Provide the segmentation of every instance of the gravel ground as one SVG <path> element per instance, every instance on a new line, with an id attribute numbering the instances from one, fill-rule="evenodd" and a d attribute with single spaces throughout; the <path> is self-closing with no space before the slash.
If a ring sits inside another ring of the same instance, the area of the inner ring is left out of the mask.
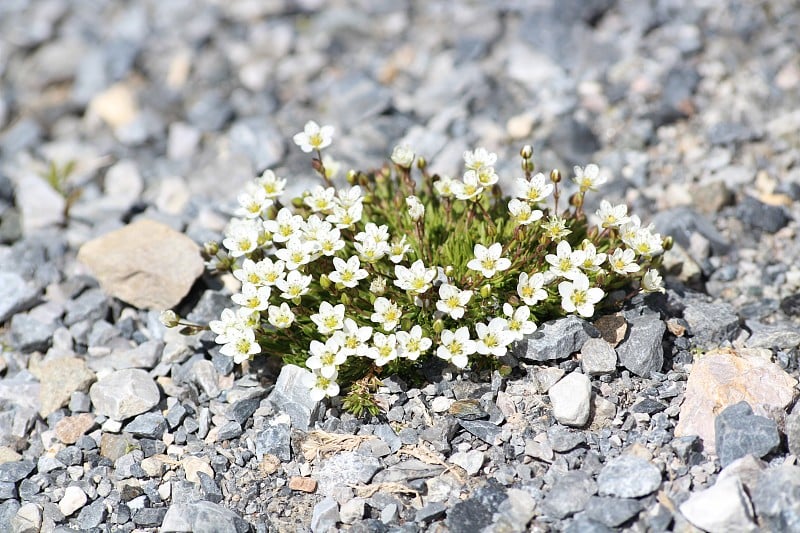
<path id="1" fill-rule="evenodd" d="M 3 0 L 0 11 L 0 531 L 453 531 L 800 531 L 800 409 L 795 407 L 800 339 L 800 244 L 800 10 L 786 0 L 601 0 L 474 2 L 422 2 L 286 0 L 103 0 Z M 620 315 L 556 321 L 516 347 L 511 376 L 477 375 L 440 369 L 422 389 L 388 378 L 379 393 L 387 413 L 365 421 L 343 414 L 337 401 L 317 405 L 291 387 L 300 369 L 255 362 L 242 371 L 204 335 L 184 337 L 163 329 L 153 308 L 177 302 L 190 319 L 209 321 L 228 303 L 229 291 L 182 251 L 221 235 L 240 185 L 269 167 L 289 179 L 295 194 L 312 182 L 307 157 L 287 140 L 311 118 L 338 128 L 332 154 L 346 165 L 374 166 L 400 141 L 411 145 L 441 172 L 456 172 L 463 150 L 481 145 L 499 153 L 501 177 L 511 183 L 521 144 L 533 144 L 538 164 L 546 168 L 598 162 L 613 178 L 596 197 L 623 202 L 678 243 L 667 258 L 667 294 L 635 299 Z M 146 274 L 109 281 L 86 263 L 104 262 L 110 276 L 125 266 Z M 41 176 L 62 174 L 68 161 L 74 166 L 57 191 Z M 142 264 L 136 251 L 157 242 L 162 252 Z M 107 261 L 119 249 L 130 261 Z M 103 235 L 102 247 L 83 246 Z"/>

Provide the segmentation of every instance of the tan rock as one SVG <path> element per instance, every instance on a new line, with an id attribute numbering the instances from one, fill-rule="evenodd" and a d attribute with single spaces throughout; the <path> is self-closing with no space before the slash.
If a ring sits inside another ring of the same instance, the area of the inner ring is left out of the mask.
<path id="1" fill-rule="evenodd" d="M 81 358 L 65 357 L 52 360 L 35 367 L 31 365 L 30 371 L 40 380 L 39 398 L 40 404 L 39 414 L 44 418 L 68 403 L 73 392 L 80 391 L 85 392 L 95 380 L 95 375 Z"/>
<path id="2" fill-rule="evenodd" d="M 290 478 L 288 485 L 291 490 L 295 490 L 303 492 L 311 493 L 315 491 L 317 487 L 317 481 L 312 478 L 296 476 Z"/>
<path id="3" fill-rule="evenodd" d="M 141 220 L 83 244 L 77 258 L 90 268 L 104 290 L 109 294 L 138 308 L 164 309 L 175 307 L 188 292 L 195 280 L 202 274 L 204 266 L 198 247 L 190 238 L 160 223 L 149 220 Z"/>
<path id="4" fill-rule="evenodd" d="M 715 350 L 699 357 L 692 367 L 685 392 L 685 399 L 681 407 L 675 436 L 698 435 L 703 441 L 705 450 L 713 453 L 715 449 L 715 436 L 714 421 L 717 414 L 730 405 L 747 400 L 756 414 L 767 416 L 776 410 L 783 410 L 794 400 L 797 381 L 775 364 L 764 358 L 759 350 Z"/>
<path id="5" fill-rule="evenodd" d="M 181 460 L 181 464 L 184 469 L 187 481 L 196 483 L 200 483 L 198 473 L 203 472 L 212 478 L 214 477 L 214 473 L 209 463 L 201 458 L 193 456 L 187 456 Z"/>
<path id="6" fill-rule="evenodd" d="M 138 107 L 134 95 L 129 87 L 123 84 L 117 84 L 110 87 L 103 92 L 96 95 L 89 104 L 88 112 L 90 116 L 98 117 L 110 126 L 114 128 L 125 126 L 129 124 L 135 120 L 138 114 Z"/>
<path id="7" fill-rule="evenodd" d="M 67 417 L 60 420 L 55 427 L 55 433 L 59 440 L 66 444 L 73 444 L 90 429 L 95 425 L 95 417 L 88 413 L 84 413 Z"/>
<path id="8" fill-rule="evenodd" d="M 22 460 L 22 456 L 11 448 L 6 446 L 0 446 L 0 464 Z"/>

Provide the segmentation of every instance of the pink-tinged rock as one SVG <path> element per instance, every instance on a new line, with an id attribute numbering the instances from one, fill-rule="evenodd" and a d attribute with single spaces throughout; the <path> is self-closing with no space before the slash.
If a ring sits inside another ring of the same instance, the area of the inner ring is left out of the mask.
<path id="1" fill-rule="evenodd" d="M 44 418 L 68 403 L 73 392 L 80 391 L 85 392 L 95 380 L 95 374 L 87 366 L 84 360 L 71 357 L 64 357 L 45 362 L 36 367 L 31 366 L 30 371 L 40 380 L 39 397 L 39 413 Z"/>
<path id="2" fill-rule="evenodd" d="M 723 409 L 741 401 L 748 402 L 756 414 L 772 418 L 773 413 L 784 411 L 795 397 L 797 381 L 778 366 L 768 360 L 769 350 L 744 349 L 737 352 L 728 349 L 712 351 L 698 357 L 690 373 L 675 433 L 675 437 L 697 435 L 702 439 L 706 451 L 713 453 L 715 449 L 715 437 L 714 420 Z"/>
<path id="3" fill-rule="evenodd" d="M 78 260 L 88 266 L 98 280 L 102 288 L 110 295 L 141 309 L 167 309 L 175 306 L 186 296 L 194 282 L 203 272 L 204 264 L 199 252 L 199 247 L 188 237 L 163 224 L 149 220 L 140 220 L 88 242 L 80 248 Z"/>

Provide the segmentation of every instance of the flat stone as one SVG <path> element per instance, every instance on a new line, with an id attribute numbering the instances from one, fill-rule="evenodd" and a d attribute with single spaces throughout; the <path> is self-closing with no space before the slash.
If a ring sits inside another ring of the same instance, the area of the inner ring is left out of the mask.
<path id="1" fill-rule="evenodd" d="M 495 514 L 501 505 L 507 498 L 506 490 L 494 481 L 490 482 L 476 489 L 468 499 L 458 502 L 447 511 L 446 525 L 451 533 L 473 533 L 491 525 Z"/>
<path id="2" fill-rule="evenodd" d="M 159 530 L 163 533 L 245 533 L 250 531 L 250 525 L 237 514 L 219 504 L 207 501 L 200 501 L 192 503 L 174 504 L 169 507 Z"/>
<path id="3" fill-rule="evenodd" d="M 47 361 L 31 371 L 39 378 L 41 386 L 39 390 L 40 407 L 39 412 L 42 417 L 46 417 L 55 411 L 68 404 L 72 393 L 78 391 L 85 392 L 95 380 L 95 375 L 87 366 L 84 360 L 70 357 L 65 357 Z"/>
<path id="4" fill-rule="evenodd" d="M 59 509 L 64 516 L 69 516 L 85 505 L 87 501 L 87 495 L 79 486 L 71 485 L 65 489 L 64 495 L 58 505 Z"/>
<path id="5" fill-rule="evenodd" d="M 705 490 L 692 493 L 688 499 L 680 505 L 679 510 L 684 517 L 697 527 L 713 533 L 726 533 L 730 531 L 740 531 L 744 532 L 757 530 L 754 520 L 752 505 L 740 481 L 734 477 L 716 481 L 713 486 Z"/>
<path id="6" fill-rule="evenodd" d="M 83 530 L 88 530 L 99 527 L 107 517 L 107 509 L 103 498 L 98 498 L 97 500 L 82 508 L 76 520 L 78 526 Z"/>
<path id="7" fill-rule="evenodd" d="M 545 322 L 536 331 L 514 345 L 514 356 L 527 361 L 543 361 L 563 359 L 568 357 L 574 353 L 580 351 L 584 343 L 590 338 L 599 337 L 600 333 L 596 328 L 587 322 L 575 316 Z"/>
<path id="8" fill-rule="evenodd" d="M 330 529 L 334 529 L 340 517 L 339 512 L 339 506 L 336 500 L 332 498 L 326 498 L 314 506 L 311 519 L 310 526 L 312 533 L 327 533 Z"/>
<path id="9" fill-rule="evenodd" d="M 83 413 L 81 414 L 65 417 L 58 422 L 55 427 L 55 433 L 59 440 L 66 444 L 74 444 L 83 435 L 93 427 L 95 426 L 95 416 L 89 413 Z"/>
<path id="10" fill-rule="evenodd" d="M 579 427 L 585 425 L 589 419 L 591 404 L 591 382 L 587 376 L 574 371 L 563 378 L 549 389 L 548 393 L 553 409 L 553 415 L 560 424 Z"/>
<path id="11" fill-rule="evenodd" d="M 542 511 L 549 516 L 558 519 L 563 519 L 584 510 L 591 496 L 597 492 L 597 485 L 588 473 L 581 471 L 569 471 L 558 477 L 550 491 L 546 494 L 542 503 Z"/>
<path id="12" fill-rule="evenodd" d="M 131 434 L 138 437 L 143 437 L 153 439 L 161 439 L 167 427 L 166 421 L 163 414 L 154 412 L 152 413 L 144 413 L 137 416 L 125 426 L 125 430 Z"/>
<path id="13" fill-rule="evenodd" d="M 567 452 L 586 442 L 586 437 L 583 432 L 570 429 L 562 426 L 554 425 L 547 429 L 547 441 L 550 445 L 553 451 L 561 453 Z"/>
<path id="14" fill-rule="evenodd" d="M 793 465 L 782 465 L 775 468 L 764 470 L 759 477 L 757 485 L 750 488 L 751 500 L 763 531 L 796 531 L 800 525 L 800 467 Z"/>
<path id="15" fill-rule="evenodd" d="M 501 503 L 495 516 L 492 526 L 492 531 L 523 532 L 528 531 L 528 524 L 534 516 L 536 502 L 533 497 L 527 491 L 515 488 L 511 488 L 507 490 L 507 499 Z"/>
<path id="16" fill-rule="evenodd" d="M 617 354 L 612 345 L 602 338 L 590 338 L 584 344 L 580 352 L 581 358 L 581 367 L 584 373 L 588 375 L 599 375 L 612 373 L 616 370 L 617 360 Z"/>
<path id="17" fill-rule="evenodd" d="M 181 465 L 184 469 L 186 479 L 191 482 L 200 484 L 200 480 L 198 476 L 198 473 L 202 472 L 213 478 L 214 477 L 214 473 L 208 461 L 202 458 L 194 456 L 186 456 L 181 461 Z"/>
<path id="18" fill-rule="evenodd" d="M 726 467 L 732 462 L 747 455 L 752 455 L 759 458 L 765 456 L 780 445 L 780 436 L 775 422 L 769 418 L 754 415 L 751 407 L 744 401 L 726 407 L 715 419 L 715 447 L 722 466 Z"/>
<path id="19" fill-rule="evenodd" d="M 260 461 L 264 454 L 271 454 L 276 456 L 281 460 L 287 462 L 291 460 L 290 429 L 288 425 L 284 424 L 276 424 L 278 425 L 268 427 L 260 431 L 255 438 L 256 456 Z"/>
<path id="20" fill-rule="evenodd" d="M 588 517 L 601 523 L 609 527 L 618 527 L 638 515 L 643 508 L 642 504 L 638 500 L 625 498 L 621 498 L 598 496 L 593 496 L 588 500 L 585 510 Z"/>
<path id="21" fill-rule="evenodd" d="M 204 265 L 198 247 L 191 239 L 163 224 L 143 219 L 86 243 L 79 250 L 78 259 L 89 267 L 95 275 L 103 289 L 111 295 L 141 309 L 169 309 L 178 304 L 188 292 L 194 282 L 203 273 Z"/>
<path id="22" fill-rule="evenodd" d="M 758 355 L 758 351 L 741 350 L 737 352 L 729 350 L 716 350 L 700 356 L 693 365 L 688 380 L 675 431 L 675 437 L 698 435 L 703 441 L 704 448 L 710 453 L 715 452 L 715 437 L 714 420 L 717 413 L 740 401 L 746 401 L 757 414 L 765 415 L 774 410 L 785 410 L 795 398 L 797 380 L 785 372 L 777 365 Z"/>
<path id="23" fill-rule="evenodd" d="M 217 439 L 218 442 L 229 440 L 237 438 L 243 434 L 242 426 L 238 422 L 234 421 L 229 421 L 218 428 Z"/>
<path id="24" fill-rule="evenodd" d="M 94 322 L 104 320 L 108 314 L 109 304 L 109 299 L 101 289 L 93 288 L 85 291 L 76 298 L 65 303 L 66 314 L 64 318 L 64 325 L 71 326 L 79 322 L 88 321 Z"/>
<path id="25" fill-rule="evenodd" d="M 146 371 L 139 369 L 124 369 L 113 372 L 93 385 L 90 390 L 90 396 L 96 411 L 118 421 L 122 421 L 148 411 L 160 402 L 160 391 L 154 380 L 150 377 Z"/>
<path id="26" fill-rule="evenodd" d="M 743 199 L 736 208 L 739 220 L 751 227 L 770 233 L 775 233 L 782 228 L 786 226 L 791 219 L 782 207 L 764 203 L 749 195 L 745 195 Z"/>
<path id="27" fill-rule="evenodd" d="M 339 510 L 339 520 L 344 524 L 352 524 L 357 521 L 362 519 L 364 516 L 366 502 L 364 498 L 353 498 L 343 502 Z M 414 521 L 419 522 L 418 518 Z M 417 515 L 419 515 L 419 511 L 417 511 Z"/>
<path id="28" fill-rule="evenodd" d="M 316 490 L 317 486 L 317 482 L 314 478 L 298 476 L 294 476 L 289 479 L 288 486 L 290 490 L 300 491 L 301 492 L 312 493 Z"/>
<path id="29" fill-rule="evenodd" d="M 662 477 L 660 469 L 643 458 L 629 454 L 624 454 L 607 462 L 600 472 L 597 479 L 599 493 L 602 495 L 615 496 L 623 498 L 635 498 L 645 496 L 655 491 L 661 485 Z"/>
<path id="30" fill-rule="evenodd" d="M 684 318 L 688 324 L 690 332 L 696 345 L 703 348 L 714 348 L 731 341 L 737 336 L 740 329 L 740 319 L 731 305 L 719 302 L 713 303 L 698 301 L 690 301 L 684 310 Z"/>
<path id="31" fill-rule="evenodd" d="M 340 452 L 322 461 L 316 474 L 320 494 L 331 495 L 338 487 L 351 484 L 367 484 L 379 470 L 383 468 L 379 460 L 373 457 L 364 455 L 354 452 Z"/>
<path id="32" fill-rule="evenodd" d="M 31 503 L 26 503 L 19 508 L 16 514 L 11 521 L 11 530 L 15 533 L 39 533 L 42 523 L 42 513 L 38 505 Z"/>
<path id="33" fill-rule="evenodd" d="M 618 355 L 620 364 L 635 374 L 642 377 L 649 377 L 651 373 L 660 371 L 663 365 L 663 350 L 662 341 L 666 326 L 657 314 L 649 313 L 639 314 L 636 309 L 624 314 L 629 324 L 627 338 L 617 346 L 616 351 Z"/>
<path id="34" fill-rule="evenodd" d="M 100 455 L 114 462 L 127 453 L 136 443 L 135 439 L 134 439 L 128 435 L 118 435 L 110 433 L 103 433 L 100 442 Z"/>
<path id="35" fill-rule="evenodd" d="M 211 398 L 215 398 L 219 396 L 221 392 L 219 385 L 219 375 L 212 362 L 205 359 L 200 359 L 193 364 L 191 370 L 191 376 L 194 382 Z"/>
<path id="36" fill-rule="evenodd" d="M 468 475 L 476 475 L 481 468 L 485 459 L 484 452 L 477 450 L 473 450 L 466 452 L 456 452 L 450 456 L 448 461 L 461 467 L 466 471 Z"/>
<path id="37" fill-rule="evenodd" d="M 25 460 L 21 461 L 7 462 L 0 465 L 0 482 L 10 482 L 15 483 L 27 477 L 36 467 L 35 463 L 29 460 Z"/>
<path id="38" fill-rule="evenodd" d="M 38 291 L 27 283 L 20 275 L 12 272 L 4 272 L 0 271 L 0 324 L 4 323 L 8 319 L 15 314 L 28 309 L 34 305 L 38 298 Z"/>
<path id="39" fill-rule="evenodd" d="M 307 432 L 320 416 L 320 403 L 311 399 L 308 393 L 307 386 L 303 384 L 303 377 L 311 372 L 295 365 L 284 365 L 282 368 L 274 388 L 268 398 L 278 411 L 288 414 L 294 428 Z"/>
<path id="40" fill-rule="evenodd" d="M 732 246 L 708 219 L 695 211 L 687 207 L 677 207 L 658 213 L 653 220 L 654 227 L 663 235 L 669 235 L 686 250 L 692 249 L 692 239 L 694 234 L 699 234 L 709 242 L 714 255 L 724 255 Z"/>
<path id="41" fill-rule="evenodd" d="M 30 235 L 39 230 L 60 225 L 64 219 L 66 199 L 58 192 L 43 178 L 31 171 L 21 176 L 17 183 L 16 194 L 16 204 L 21 214 L 23 234 Z"/>
<path id="42" fill-rule="evenodd" d="M 135 509 L 132 516 L 132 521 L 137 525 L 141 527 L 158 527 L 163 521 L 167 511 L 167 509 L 162 507 L 146 507 L 144 508 Z"/>
<path id="43" fill-rule="evenodd" d="M 164 346 L 163 342 L 155 340 L 149 340 L 133 348 L 126 350 L 115 350 L 110 354 L 96 361 L 90 361 L 90 365 L 98 369 L 103 368 L 110 368 L 116 370 L 132 368 L 152 369 L 159 363 Z"/>
<path id="44" fill-rule="evenodd" d="M 54 332 L 58 327 L 57 322 L 44 323 L 26 314 L 17 314 L 12 317 L 11 324 L 10 337 L 11 345 L 16 349 L 24 352 L 37 351 L 46 351 L 50 344 Z"/>
<path id="45" fill-rule="evenodd" d="M 458 420 L 459 425 L 471 434 L 490 445 L 496 445 L 500 444 L 499 437 L 502 431 L 501 428 L 491 422 L 479 420 Z"/>

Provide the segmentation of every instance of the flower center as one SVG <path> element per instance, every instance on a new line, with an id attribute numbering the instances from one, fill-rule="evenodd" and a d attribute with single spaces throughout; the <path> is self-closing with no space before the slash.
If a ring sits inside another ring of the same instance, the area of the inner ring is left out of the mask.
<path id="1" fill-rule="evenodd" d="M 499 344 L 498 340 L 494 334 L 488 334 L 484 339 L 484 344 L 488 347 L 490 348 L 497 347 Z"/>
<path id="2" fill-rule="evenodd" d="M 486 258 L 481 261 L 481 264 L 484 269 L 488 270 L 492 270 L 494 269 L 496 264 L 496 260 L 491 258 Z"/>
<path id="3" fill-rule="evenodd" d="M 333 329 L 337 326 L 338 322 L 338 320 L 336 316 L 331 315 L 324 318 L 323 322 L 324 326 L 328 329 Z"/>
<path id="4" fill-rule="evenodd" d="M 572 300 L 576 307 L 585 304 L 587 301 L 587 295 L 585 291 L 575 291 L 572 296 Z"/>
<path id="5" fill-rule="evenodd" d="M 251 342 L 247 339 L 239 339 L 236 344 L 237 351 L 241 353 L 246 354 L 250 352 L 251 346 Z"/>

